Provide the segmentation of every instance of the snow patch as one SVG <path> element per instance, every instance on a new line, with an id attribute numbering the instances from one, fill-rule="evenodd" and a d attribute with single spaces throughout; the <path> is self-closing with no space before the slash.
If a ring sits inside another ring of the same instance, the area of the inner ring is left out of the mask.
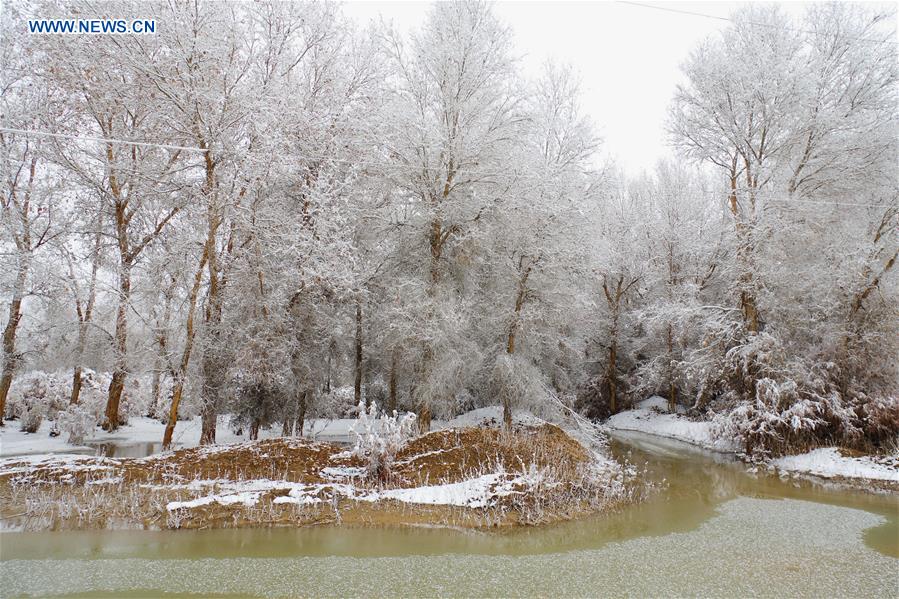
<path id="1" fill-rule="evenodd" d="M 383 491 L 361 498 L 368 501 L 375 501 L 383 499 L 392 499 L 407 503 L 439 505 L 450 505 L 468 507 L 485 507 L 492 496 L 491 488 L 502 480 L 503 475 L 499 473 L 494 473 L 455 483 L 417 487 L 406 489 L 393 489 Z"/>
<path id="2" fill-rule="evenodd" d="M 352 478 L 364 476 L 365 472 L 365 469 L 361 467 L 326 467 L 321 470 L 322 477 L 330 479 L 339 479 Z"/>
<path id="3" fill-rule="evenodd" d="M 771 465 L 784 471 L 810 474 L 824 478 L 840 477 L 890 481 L 899 482 L 899 456 L 885 457 L 876 459 L 869 456 L 855 457 L 843 456 L 838 449 L 834 447 L 816 449 L 806 453 L 782 457 L 771 461 Z"/>
<path id="4" fill-rule="evenodd" d="M 482 426 L 488 424 L 501 425 L 503 422 L 503 408 L 500 406 L 489 406 L 472 410 L 445 422 L 440 422 L 436 424 L 435 429 L 440 428 L 458 428 Z M 545 421 L 526 411 L 513 410 L 513 424 L 531 426 L 538 426 L 546 423 Z"/>
<path id="5" fill-rule="evenodd" d="M 609 429 L 635 431 L 670 438 L 694 444 L 710 450 L 728 453 L 736 453 L 740 448 L 735 442 L 725 439 L 715 438 L 712 434 L 712 421 L 692 421 L 679 414 L 661 413 L 657 409 L 667 410 L 667 399 L 655 396 L 637 404 L 639 408 L 618 413 L 609 418 L 606 424 Z"/>

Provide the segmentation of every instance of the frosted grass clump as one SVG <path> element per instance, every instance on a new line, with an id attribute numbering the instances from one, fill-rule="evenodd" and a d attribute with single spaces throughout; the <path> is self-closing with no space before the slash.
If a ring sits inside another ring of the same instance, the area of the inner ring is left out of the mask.
<path id="1" fill-rule="evenodd" d="M 365 460 L 366 473 L 369 477 L 385 480 L 389 477 L 391 467 L 400 448 L 416 431 L 416 414 L 410 412 L 401 416 L 394 410 L 391 415 L 379 414 L 377 403 L 373 401 L 367 409 L 362 401 L 359 405 L 359 417 L 357 423 L 352 426 L 350 430 L 356 437 L 353 454 Z"/>

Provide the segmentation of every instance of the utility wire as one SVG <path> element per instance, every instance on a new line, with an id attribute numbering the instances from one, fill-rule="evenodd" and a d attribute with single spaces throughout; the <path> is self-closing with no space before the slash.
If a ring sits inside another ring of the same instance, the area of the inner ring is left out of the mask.
<path id="1" fill-rule="evenodd" d="M 24 135 L 32 135 L 65 139 L 70 139 L 80 141 L 91 141 L 107 143 L 120 143 L 129 145 L 149 147 L 156 147 L 165 149 L 206 153 L 208 149 L 186 146 L 180 146 L 147 142 L 134 141 L 86 136 L 80 136 L 47 132 L 0 127 L 0 132 L 5 132 Z"/>
<path id="2" fill-rule="evenodd" d="M 618 0 L 617 4 L 622 4 L 685 15 L 702 17 L 722 21 L 737 23 L 732 18 L 725 17 L 692 11 L 632 1 Z M 861 37 L 846 36 L 847 39 L 870 43 L 886 43 L 899 44 L 899 41 L 885 39 L 881 40 Z M 791 28 L 783 28 L 794 32 L 815 35 L 822 35 L 825 33 L 818 31 Z M 749 21 L 745 22 L 755 26 L 774 28 L 778 27 L 764 23 Z"/>
<path id="3" fill-rule="evenodd" d="M 861 207 L 884 208 L 888 208 L 892 205 L 888 203 L 882 204 L 856 203 L 817 200 L 807 200 L 797 199 L 769 199 L 767 201 L 784 205 L 788 205 L 794 202 L 809 204 Z M 763 203 L 765 201 L 763 197 L 762 199 Z"/>

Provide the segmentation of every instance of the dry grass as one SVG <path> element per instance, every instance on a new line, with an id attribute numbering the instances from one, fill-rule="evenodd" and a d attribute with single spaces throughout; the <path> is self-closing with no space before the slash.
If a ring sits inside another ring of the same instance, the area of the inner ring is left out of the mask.
<path id="1" fill-rule="evenodd" d="M 398 454 L 392 472 L 399 486 L 407 487 L 464 480 L 474 471 L 482 471 L 485 465 L 502 469 L 507 472 L 526 472 L 533 466 L 537 468 L 560 466 L 575 469 L 579 466 L 590 462 L 591 458 L 586 449 L 556 426 L 545 424 L 538 427 L 522 427 L 511 433 L 492 428 L 468 428 L 436 431 L 419 437 L 406 444 Z"/>

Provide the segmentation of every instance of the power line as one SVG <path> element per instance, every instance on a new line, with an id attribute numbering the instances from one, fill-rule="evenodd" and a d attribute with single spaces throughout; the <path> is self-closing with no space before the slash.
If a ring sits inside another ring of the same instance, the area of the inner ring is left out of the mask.
<path id="1" fill-rule="evenodd" d="M 880 204 L 858 203 L 841 202 L 818 200 L 807 200 L 797 199 L 770 199 L 768 201 L 785 205 L 795 202 L 809 204 L 833 205 L 838 206 L 866 207 L 879 208 L 888 208 L 892 206 L 889 204 Z"/>
<path id="2" fill-rule="evenodd" d="M 0 131 L 16 134 L 41 136 L 80 141 L 92 141 L 106 143 L 120 143 L 129 145 L 149 147 L 156 147 L 165 149 L 206 153 L 208 149 L 186 146 L 180 146 L 156 143 L 87 136 L 80 136 L 47 132 L 0 127 Z"/>
<path id="3" fill-rule="evenodd" d="M 691 16 L 697 16 L 722 21 L 737 23 L 733 18 L 725 17 L 692 11 L 631 1 L 618 0 L 617 4 L 622 4 Z M 899 42 L 892 40 L 882 40 L 860 37 L 846 36 L 847 39 L 870 43 L 886 43 L 899 44 Z M 785 27 L 786 30 L 801 33 L 815 35 L 822 35 L 823 33 L 819 31 L 808 30 Z M 779 27 L 765 23 L 746 21 L 748 23 L 755 26 L 774 28 Z"/>
<path id="4" fill-rule="evenodd" d="M 872 208 L 889 208 L 897 204 L 888 201 L 883 203 L 862 203 L 833 200 L 816 200 L 768 196 L 764 194 L 758 194 L 757 199 L 758 204 L 772 203 L 784 205 L 788 205 L 794 203 L 799 203 L 817 205 L 827 205 Z M 732 191 L 729 190 L 725 192 L 716 192 L 712 191 L 692 194 L 714 200 L 728 200 Z"/>

